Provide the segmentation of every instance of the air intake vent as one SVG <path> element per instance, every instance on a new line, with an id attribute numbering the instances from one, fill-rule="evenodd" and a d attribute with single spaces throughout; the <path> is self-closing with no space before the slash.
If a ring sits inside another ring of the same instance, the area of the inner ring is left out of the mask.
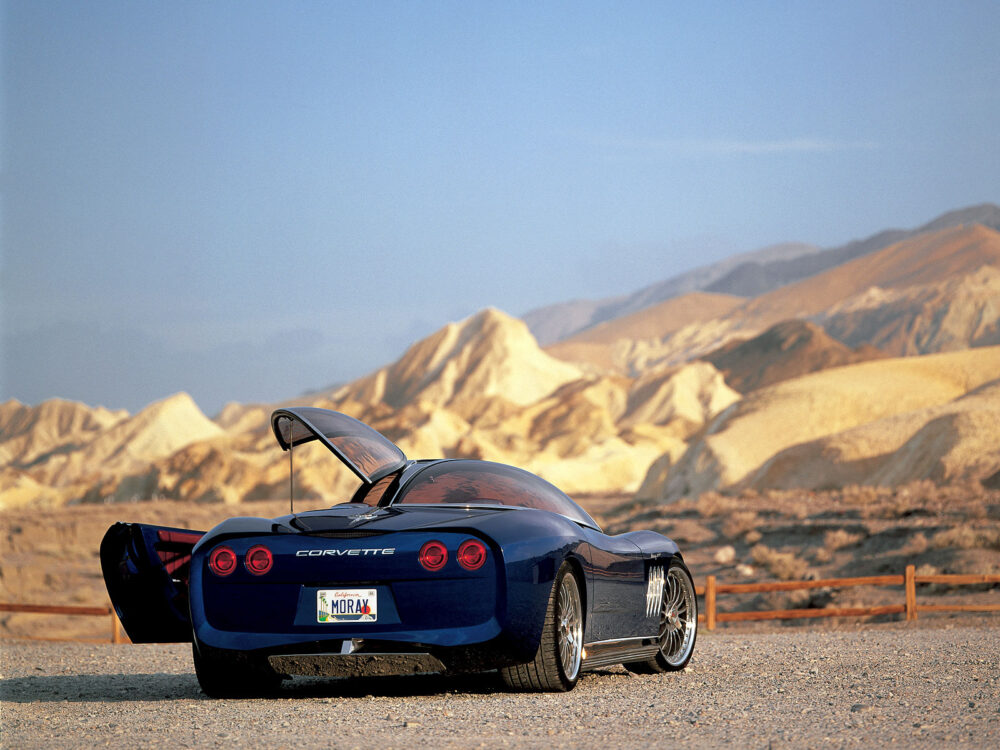
<path id="1" fill-rule="evenodd" d="M 307 532 L 307 536 L 339 539 L 351 539 L 378 536 L 384 533 L 380 531 L 356 529 L 354 530 L 341 530 L 321 531 Z"/>

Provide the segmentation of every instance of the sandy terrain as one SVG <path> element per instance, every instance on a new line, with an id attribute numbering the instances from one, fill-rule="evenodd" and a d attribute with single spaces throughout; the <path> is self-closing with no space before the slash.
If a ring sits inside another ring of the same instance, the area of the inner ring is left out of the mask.
<path id="1" fill-rule="evenodd" d="M 585 676 L 569 694 L 514 694 L 498 691 L 495 676 L 395 678 L 350 682 L 296 682 L 275 699 L 217 701 L 204 698 L 193 675 L 189 648 L 179 645 L 155 646 L 7 643 L 0 661 L 4 746 L 23 748 L 92 748 L 96 746 L 195 747 L 495 748 L 604 747 L 629 748 L 672 747 L 870 747 L 889 744 L 928 747 L 996 747 L 1000 742 L 1000 628 L 945 628 L 898 627 L 870 632 L 811 632 L 702 634 L 689 669 L 670 675 L 634 676 L 617 667 Z"/>

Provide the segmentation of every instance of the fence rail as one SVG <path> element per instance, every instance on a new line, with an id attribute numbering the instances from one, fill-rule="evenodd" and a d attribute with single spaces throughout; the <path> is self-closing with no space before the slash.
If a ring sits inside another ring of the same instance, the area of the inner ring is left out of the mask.
<path id="1" fill-rule="evenodd" d="M 920 605 L 916 600 L 916 584 L 934 584 L 963 585 L 989 583 L 1000 583 L 1000 575 L 975 574 L 969 575 L 916 575 L 914 565 L 907 565 L 903 575 L 891 575 L 800 581 L 782 581 L 736 584 L 718 583 L 715 576 L 707 576 L 705 585 L 696 587 L 697 594 L 704 597 L 703 614 L 699 615 L 699 622 L 703 622 L 707 630 L 714 630 L 717 623 L 724 622 L 831 617 L 845 617 L 905 614 L 905 620 L 916 620 L 919 612 L 943 612 L 947 611 L 986 612 L 1000 611 L 1000 604 L 969 605 L 955 604 Z M 741 594 L 828 588 L 841 588 L 862 585 L 889 586 L 904 586 L 904 603 L 864 607 L 740 611 L 732 612 L 719 612 L 717 608 L 718 594 Z"/>
<path id="2" fill-rule="evenodd" d="M 11 603 L 0 603 L 0 612 L 7 612 L 58 615 L 93 616 L 99 616 L 110 617 L 111 635 L 110 642 L 114 644 L 123 643 L 121 624 L 115 610 L 110 606 L 63 606 Z M 33 638 L 37 640 L 52 640 L 43 638 Z"/>

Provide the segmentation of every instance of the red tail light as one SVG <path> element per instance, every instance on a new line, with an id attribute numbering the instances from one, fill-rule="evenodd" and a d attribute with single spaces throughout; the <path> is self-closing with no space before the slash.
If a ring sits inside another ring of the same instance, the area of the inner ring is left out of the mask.
<path id="1" fill-rule="evenodd" d="M 444 567 L 447 560 L 448 555 L 446 547 L 440 541 L 429 541 L 422 546 L 419 552 L 418 559 L 423 567 L 430 571 L 437 571 Z"/>
<path id="2" fill-rule="evenodd" d="M 262 545 L 256 545 L 248 550 L 245 560 L 245 565 L 248 571 L 255 575 L 262 575 L 267 573 L 273 566 L 273 556 L 270 550 L 266 547 Z"/>
<path id="3" fill-rule="evenodd" d="M 214 549 L 209 556 L 209 566 L 213 573 L 219 576 L 227 576 L 235 570 L 237 565 L 237 557 L 233 550 L 225 546 L 221 546 Z"/>
<path id="4" fill-rule="evenodd" d="M 476 570 L 482 567 L 486 561 L 487 553 L 485 545 L 478 540 L 470 539 L 461 544 L 458 551 L 457 558 L 460 565 L 467 570 Z"/>

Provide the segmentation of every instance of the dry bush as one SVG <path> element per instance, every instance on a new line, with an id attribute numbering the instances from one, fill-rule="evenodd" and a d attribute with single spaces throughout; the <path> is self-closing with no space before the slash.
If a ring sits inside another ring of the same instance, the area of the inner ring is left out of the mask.
<path id="1" fill-rule="evenodd" d="M 743 502 L 739 499 L 728 497 L 716 492 L 707 492 L 702 494 L 698 497 L 697 504 L 697 512 L 703 517 L 708 518 L 736 511 Z"/>
<path id="2" fill-rule="evenodd" d="M 1000 549 L 1000 530 L 992 529 L 975 528 L 967 524 L 963 524 L 958 526 L 940 531 L 931 538 L 929 544 L 932 549 L 961 549 L 965 550 L 978 548 L 991 549 Z"/>
<path id="3" fill-rule="evenodd" d="M 755 529 L 758 521 L 758 514 L 754 511 L 740 511 L 730 515 L 723 524 L 721 530 L 723 535 L 728 538 L 735 538 L 747 532 Z"/>
<path id="4" fill-rule="evenodd" d="M 768 569 L 770 573 L 780 580 L 802 580 L 808 569 L 807 561 L 798 558 L 794 553 L 780 552 L 770 548 L 763 544 L 757 544 L 752 548 L 751 553 L 752 558 L 755 563 Z"/>
<path id="5" fill-rule="evenodd" d="M 747 532 L 744 538 L 747 544 L 754 545 L 762 539 L 762 534 L 758 530 L 754 529 Z"/>
<path id="6" fill-rule="evenodd" d="M 907 557 L 918 556 L 923 554 L 928 548 L 929 544 L 924 532 L 918 532 L 910 538 L 904 546 L 900 550 L 900 554 Z"/>
<path id="7" fill-rule="evenodd" d="M 838 529 L 829 531 L 824 534 L 824 549 L 831 553 L 844 547 L 855 545 L 864 539 L 866 535 L 859 533 L 851 533 L 843 529 Z"/>

